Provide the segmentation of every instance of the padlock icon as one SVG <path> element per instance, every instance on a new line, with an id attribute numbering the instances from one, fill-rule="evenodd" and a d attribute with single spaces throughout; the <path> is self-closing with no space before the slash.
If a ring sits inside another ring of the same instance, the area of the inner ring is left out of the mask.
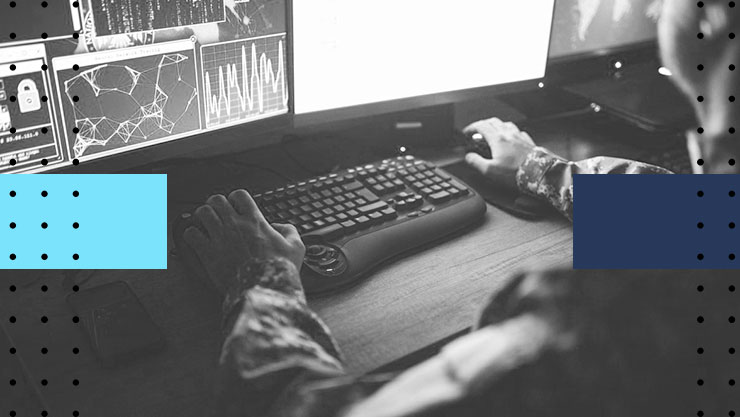
<path id="1" fill-rule="evenodd" d="M 38 89 L 35 82 L 30 79 L 22 79 L 18 86 L 18 101 L 21 114 L 39 110 L 41 109 L 41 103 Z"/>

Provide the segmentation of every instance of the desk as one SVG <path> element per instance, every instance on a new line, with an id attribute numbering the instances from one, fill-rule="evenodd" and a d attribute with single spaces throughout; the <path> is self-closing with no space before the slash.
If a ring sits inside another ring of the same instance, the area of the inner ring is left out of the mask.
<path id="1" fill-rule="evenodd" d="M 127 366 L 112 370 L 102 369 L 90 350 L 80 324 L 74 324 L 64 298 L 70 291 L 62 287 L 62 273 L 58 271 L 35 272 L 3 271 L 0 292 L 0 313 L 18 351 L 51 416 L 68 416 L 76 409 L 84 416 L 204 416 L 209 406 L 220 347 L 220 307 L 212 294 L 190 279 L 174 257 L 170 257 L 167 271 L 95 271 L 83 288 L 120 280 L 129 282 L 166 336 L 167 348 L 163 353 L 137 360 Z M 469 327 L 482 303 L 518 271 L 572 266 L 572 231 L 569 222 L 558 218 L 537 222 L 521 221 L 489 205 L 485 221 L 476 229 L 382 267 L 360 284 L 343 292 L 310 301 L 310 305 L 329 325 L 343 350 L 349 371 L 358 374 L 370 371 Z M 170 203 L 170 220 L 183 210 L 183 205 Z M 15 325 L 6 322 L 10 314 L 17 318 Z M 47 325 L 40 322 L 42 314 L 50 317 Z M 0 398 L 9 386 L 4 382 L 0 389 Z M 73 346 L 82 349 L 78 356 L 72 353 Z M 41 355 L 41 347 L 49 348 L 49 354 Z M 12 294 L 7 288 L 12 284 L 18 288 Z M 41 378 L 50 381 L 47 386 L 40 386 Z M 72 386 L 72 379 L 80 380 L 80 386 Z M 41 285 L 48 285 L 48 292 L 41 292 Z M 0 358 L 6 358 L 7 352 L 0 352 Z"/>

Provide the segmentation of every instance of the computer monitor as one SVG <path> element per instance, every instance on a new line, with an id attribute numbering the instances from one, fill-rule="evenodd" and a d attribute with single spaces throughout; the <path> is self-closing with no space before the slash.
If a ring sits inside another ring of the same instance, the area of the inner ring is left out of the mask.
<path id="1" fill-rule="evenodd" d="M 453 2 L 421 0 L 294 0 L 292 8 L 292 55 L 295 121 L 298 127 L 308 125 L 453 102 L 482 94 L 522 87 L 536 87 L 545 74 L 555 0 L 518 0 L 514 1 L 460 0 Z"/>
<path id="2" fill-rule="evenodd" d="M 100 160 L 126 159 L 133 165 L 149 159 L 154 152 L 165 157 L 182 151 L 197 142 L 200 148 L 218 139 L 208 132 L 239 125 L 241 137 L 248 141 L 249 128 L 277 118 L 289 125 L 289 79 L 286 0 L 205 0 L 194 2 L 162 2 L 153 0 L 62 0 L 45 2 L 14 1 L 0 15 L 0 150 L 0 173 L 40 172 Z"/>
<path id="3" fill-rule="evenodd" d="M 554 62 L 578 59 L 589 56 L 602 55 L 643 45 L 655 44 L 657 37 L 657 20 L 660 14 L 663 0 L 557 0 L 555 11 L 550 57 Z"/>

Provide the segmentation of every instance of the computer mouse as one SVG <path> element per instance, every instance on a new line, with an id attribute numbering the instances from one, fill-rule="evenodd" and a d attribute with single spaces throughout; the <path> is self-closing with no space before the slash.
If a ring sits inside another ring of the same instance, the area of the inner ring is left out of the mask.
<path id="1" fill-rule="evenodd" d="M 465 135 L 465 143 L 464 145 L 467 152 L 476 153 L 487 159 L 491 159 L 492 155 L 491 150 L 487 142 L 484 137 L 481 133 L 472 133 L 474 134 Z"/>

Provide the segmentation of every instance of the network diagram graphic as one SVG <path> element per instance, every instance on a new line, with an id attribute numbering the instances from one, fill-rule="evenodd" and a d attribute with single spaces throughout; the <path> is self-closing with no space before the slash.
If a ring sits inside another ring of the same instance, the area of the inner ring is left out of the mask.
<path id="1" fill-rule="evenodd" d="M 163 54 L 156 65 L 143 68 L 137 68 L 141 61 L 131 61 L 126 64 L 103 64 L 86 70 L 64 82 L 64 94 L 74 110 L 76 134 L 72 148 L 75 159 L 89 153 L 91 147 L 120 147 L 132 143 L 137 143 L 169 136 L 177 132 L 192 130 L 188 126 L 194 122 L 188 119 L 191 109 L 197 105 L 198 92 L 194 72 L 187 71 L 187 66 L 193 69 L 192 58 L 180 53 Z"/>

